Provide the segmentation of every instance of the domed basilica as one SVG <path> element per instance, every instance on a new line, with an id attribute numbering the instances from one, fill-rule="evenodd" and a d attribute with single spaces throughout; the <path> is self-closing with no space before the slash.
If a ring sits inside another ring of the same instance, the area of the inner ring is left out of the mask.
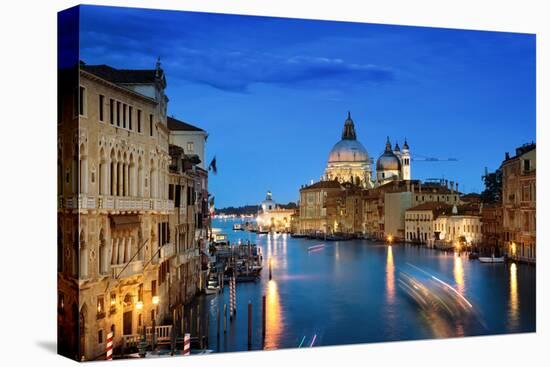
<path id="1" fill-rule="evenodd" d="M 366 149 L 357 139 L 354 122 L 349 112 L 344 124 L 341 140 L 335 144 L 330 152 L 323 180 L 336 180 L 341 183 L 350 182 L 358 186 L 365 188 L 372 188 L 384 184 L 393 180 L 411 180 L 410 156 L 409 147 L 406 139 L 401 150 L 397 142 L 393 150 L 388 136 L 384 153 L 378 159 L 376 165 L 376 180 L 372 179 L 372 159 L 370 158 Z"/>

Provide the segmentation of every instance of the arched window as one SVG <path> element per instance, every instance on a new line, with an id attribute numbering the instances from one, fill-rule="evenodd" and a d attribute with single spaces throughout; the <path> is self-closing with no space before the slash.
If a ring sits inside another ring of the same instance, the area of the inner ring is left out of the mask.
<path id="1" fill-rule="evenodd" d="M 71 270 L 73 277 L 77 278 L 79 275 L 79 258 L 78 260 L 79 252 L 79 240 L 78 235 L 75 231 L 73 234 L 73 242 L 71 248 L 71 254 L 72 268 Z"/>
<path id="2" fill-rule="evenodd" d="M 121 195 L 123 196 L 127 196 L 129 195 L 128 190 L 128 162 L 128 158 L 126 154 L 126 152 L 123 156 L 122 173 L 122 184 Z"/>
<path id="3" fill-rule="evenodd" d="M 87 181 L 88 183 L 87 176 L 87 168 L 88 170 L 87 163 L 87 158 L 85 150 L 84 144 L 80 144 L 79 159 L 79 193 L 87 193 Z"/>
<path id="4" fill-rule="evenodd" d="M 151 158 L 150 171 L 150 176 L 149 174 L 150 180 L 150 197 L 152 198 L 156 198 L 157 194 L 156 189 L 157 191 L 157 172 L 154 161 Z"/>
<path id="5" fill-rule="evenodd" d="M 99 241 L 99 259 L 98 263 L 99 269 L 99 273 L 102 274 L 106 273 L 107 269 L 107 262 L 106 260 L 108 255 L 107 252 L 106 239 L 105 241 L 104 233 L 103 229 L 100 230 Z"/>
<path id="6" fill-rule="evenodd" d="M 87 245 L 85 239 L 85 234 L 83 230 L 81 230 L 80 233 L 79 238 L 80 246 L 79 251 L 80 249 L 80 278 L 84 279 L 88 277 L 88 250 Z"/>
<path id="7" fill-rule="evenodd" d="M 98 174 L 98 191 L 99 195 L 106 195 L 108 191 L 108 177 L 107 166 L 107 162 L 105 154 L 103 147 L 100 152 L 100 158 Z"/>
<path id="8" fill-rule="evenodd" d="M 109 181 L 110 182 L 109 189 L 109 194 L 113 196 L 116 195 L 116 172 L 117 168 L 116 159 L 115 153 L 113 148 L 113 150 L 111 150 L 110 158 Z"/>
<path id="9" fill-rule="evenodd" d="M 136 186 L 137 180 L 137 173 L 135 161 L 135 158 L 133 154 L 130 155 L 129 166 L 129 176 L 128 191 L 128 195 L 133 197 L 137 196 L 137 190 L 136 192 L 137 184 Z"/>
<path id="10" fill-rule="evenodd" d="M 138 160 L 138 165 L 137 184 L 137 196 L 142 197 L 144 196 L 143 187 L 144 181 L 143 183 L 144 179 L 143 165 L 141 157 Z"/>

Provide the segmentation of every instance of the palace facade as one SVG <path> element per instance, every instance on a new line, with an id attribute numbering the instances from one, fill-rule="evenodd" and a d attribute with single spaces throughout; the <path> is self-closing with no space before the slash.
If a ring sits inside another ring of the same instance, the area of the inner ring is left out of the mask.
<path id="1" fill-rule="evenodd" d="M 171 167 L 173 160 L 169 150 L 170 131 L 167 124 L 166 77 L 158 61 L 156 68 L 148 70 L 119 70 L 106 65 L 88 65 L 81 63 L 70 92 L 64 91 L 61 98 L 58 128 L 58 258 L 59 318 L 60 352 L 80 360 L 92 360 L 104 357 L 107 333 L 113 331 L 115 352 L 155 323 L 160 324 L 171 318 L 175 302 L 172 287 L 182 275 L 169 269 L 188 264 L 191 272 L 196 278 L 197 268 L 195 260 L 201 239 L 205 237 L 203 211 L 207 172 L 191 164 L 179 185 L 184 188 L 193 187 L 193 195 L 187 196 L 184 202 L 185 213 L 182 218 L 181 201 L 176 210 L 171 184 L 176 184 Z M 193 277 L 186 285 L 196 294 L 198 283 Z M 189 258 L 175 256 L 191 248 L 194 255 Z M 182 235 L 188 242 L 180 241 Z"/>

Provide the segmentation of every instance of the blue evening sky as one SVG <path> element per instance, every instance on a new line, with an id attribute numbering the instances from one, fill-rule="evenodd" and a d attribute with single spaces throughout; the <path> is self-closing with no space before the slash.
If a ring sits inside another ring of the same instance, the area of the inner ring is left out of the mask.
<path id="1" fill-rule="evenodd" d="M 80 58 L 89 64 L 107 64 L 117 68 L 154 68 L 157 56 L 161 59 L 168 80 L 169 114 L 205 129 L 209 133 L 206 164 L 217 155 L 218 175 L 210 175 L 210 190 L 216 198 L 216 207 L 259 203 L 270 189 L 276 201 L 284 203 L 297 200 L 300 185 L 316 180 L 322 175 L 330 149 L 339 140 L 348 109 L 352 113 L 358 137 L 374 160 L 382 153 L 387 136 L 401 144 L 406 136 L 413 157 L 458 158 L 458 162 L 412 162 L 412 175 L 414 179 L 441 178 L 459 181 L 461 191 L 481 191 L 484 166 L 492 170 L 499 166 L 505 153 L 524 143 L 535 140 L 535 35 L 322 21 L 91 6 L 82 6 L 80 20 Z"/>

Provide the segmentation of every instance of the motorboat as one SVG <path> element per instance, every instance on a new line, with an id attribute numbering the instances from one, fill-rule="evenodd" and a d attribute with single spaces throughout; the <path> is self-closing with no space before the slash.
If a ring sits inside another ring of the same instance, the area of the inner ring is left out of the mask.
<path id="1" fill-rule="evenodd" d="M 320 244 L 316 245 L 308 247 L 308 251 L 316 251 L 321 250 L 326 246 L 323 244 Z"/>
<path id="2" fill-rule="evenodd" d="M 503 263 L 505 262 L 505 258 L 503 257 L 496 257 L 492 256 L 490 257 L 478 257 L 478 260 L 482 263 Z"/>

